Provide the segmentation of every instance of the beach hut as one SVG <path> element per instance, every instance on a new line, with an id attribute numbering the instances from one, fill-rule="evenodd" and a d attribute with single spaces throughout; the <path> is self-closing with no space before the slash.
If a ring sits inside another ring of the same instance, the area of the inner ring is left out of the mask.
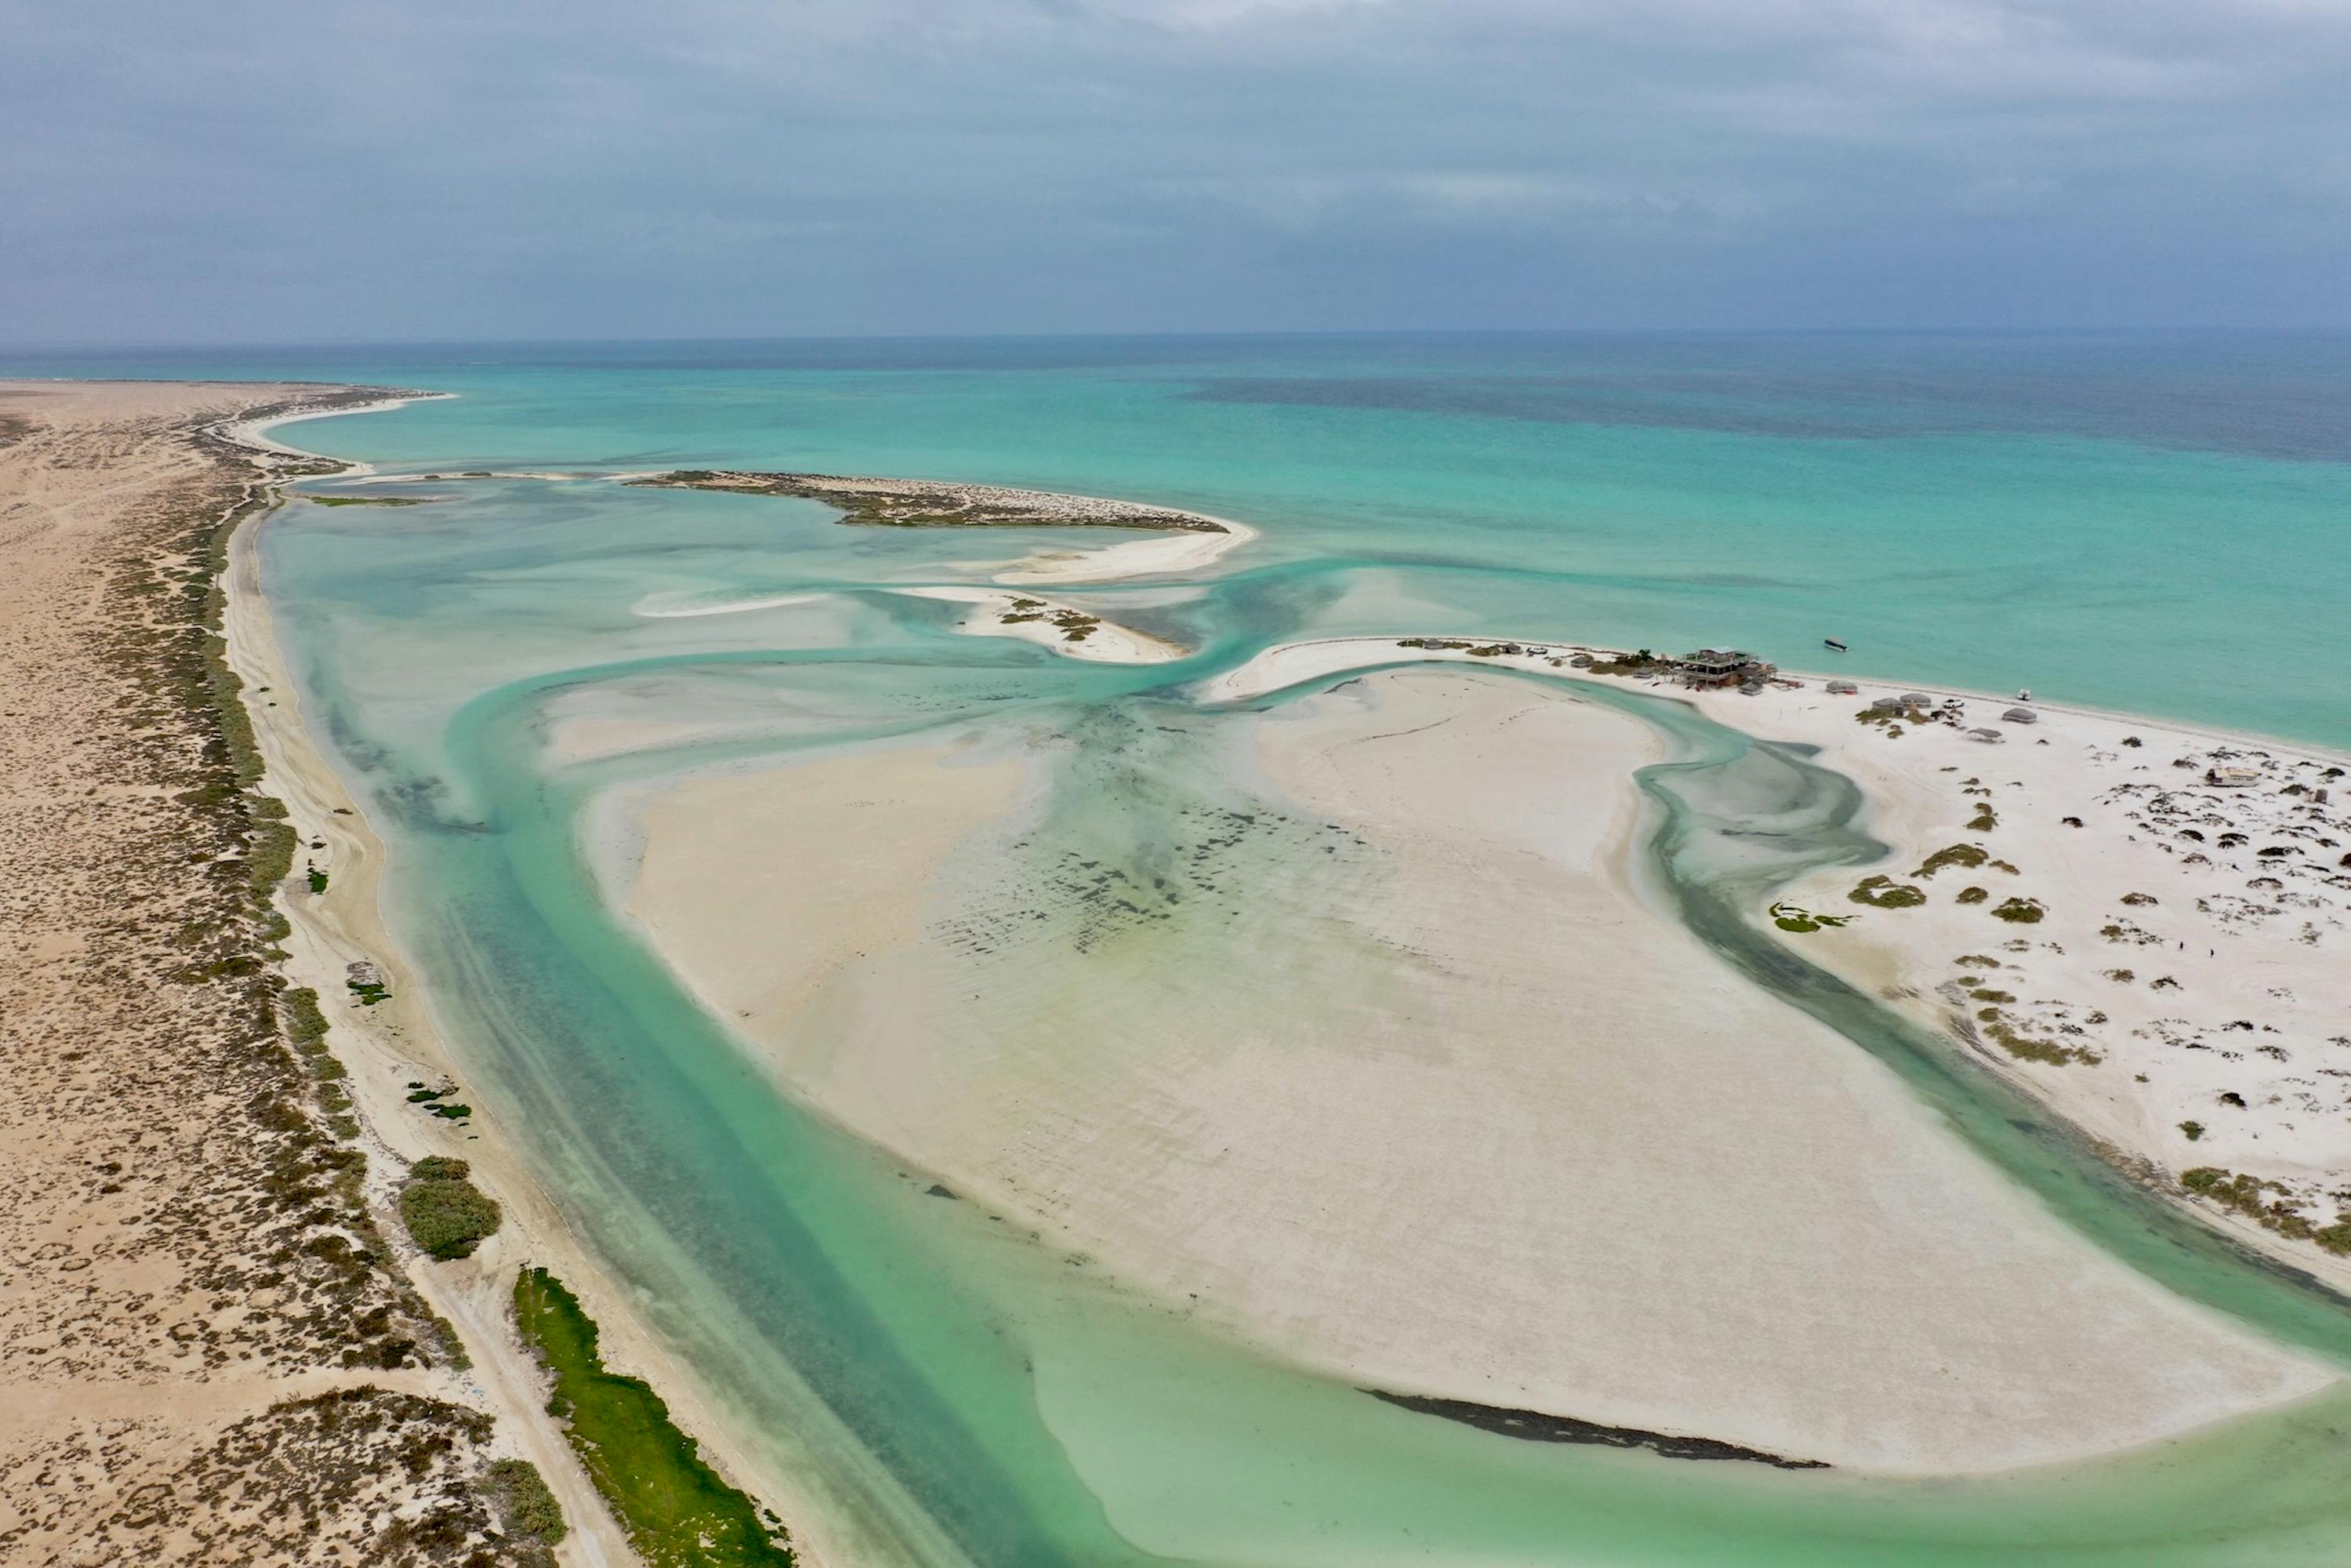
<path id="1" fill-rule="evenodd" d="M 1903 706 L 1925 708 L 1934 701 L 1928 694 L 1914 692 L 1903 694 L 1900 701 Z"/>
<path id="2" fill-rule="evenodd" d="M 1847 695 L 1858 694 L 1858 688 L 1855 682 L 1834 680 L 1827 683 L 1825 689 L 1829 695 Z"/>
<path id="3" fill-rule="evenodd" d="M 1988 744 L 2001 743 L 2004 737 L 2001 731 L 1996 728 L 1987 727 L 1977 727 L 1970 729 L 1967 733 L 1970 738 L 1976 741 Z"/>
<path id="4" fill-rule="evenodd" d="M 2032 710 L 2020 706 L 2007 709 L 2002 716 L 2005 721 L 2021 724 L 2032 724 L 2037 722 L 2037 714 Z"/>
<path id="5" fill-rule="evenodd" d="M 2262 776 L 2259 769 L 2237 766 L 2225 766 L 2209 769 L 2204 777 L 2208 784 L 2227 788 L 2246 788 L 2259 783 Z"/>

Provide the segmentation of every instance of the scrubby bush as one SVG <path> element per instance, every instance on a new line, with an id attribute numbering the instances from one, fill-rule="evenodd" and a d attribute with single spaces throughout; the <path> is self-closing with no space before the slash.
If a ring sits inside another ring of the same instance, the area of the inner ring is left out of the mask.
<path id="1" fill-rule="evenodd" d="M 403 1221 L 416 1245 L 430 1256 L 444 1260 L 465 1258 L 499 1228 L 502 1214 L 496 1202 L 469 1183 L 470 1166 L 465 1161 L 436 1156 L 419 1161 L 399 1194 L 399 1207 Z"/>
<path id="2" fill-rule="evenodd" d="M 1980 846 L 1966 844 L 1953 844 L 1939 850 L 1928 856 L 1912 874 L 1922 877 L 1930 877 L 1942 869 L 1953 865 L 1972 869 L 1982 865 L 1989 858 L 1989 852 Z"/>
<path id="3" fill-rule="evenodd" d="M 2043 919 L 2046 910 L 2038 901 L 2022 897 L 2012 896 L 1989 912 L 1996 917 L 2012 923 L 2025 924 L 2037 923 Z"/>
<path id="4" fill-rule="evenodd" d="M 1899 908 L 1921 905 L 1928 901 L 1923 890 L 1914 885 L 1895 883 L 1887 875 L 1878 874 L 1865 879 L 1846 895 L 1853 902 L 1880 908 Z"/>
<path id="5" fill-rule="evenodd" d="M 534 1464 L 522 1458 L 503 1458 L 493 1462 L 487 1469 L 487 1490 L 503 1531 L 510 1536 L 527 1537 L 549 1547 L 560 1542 L 569 1532 L 558 1500 Z"/>

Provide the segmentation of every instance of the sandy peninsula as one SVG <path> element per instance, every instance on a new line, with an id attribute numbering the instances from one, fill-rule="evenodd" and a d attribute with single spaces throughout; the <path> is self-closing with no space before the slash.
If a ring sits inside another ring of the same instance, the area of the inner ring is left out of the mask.
<path id="1" fill-rule="evenodd" d="M 1863 786 L 1871 805 L 1866 828 L 1890 846 L 1885 862 L 1858 871 L 1823 872 L 1783 892 L 1783 908 L 1751 915 L 1806 956 L 1928 1024 L 2093 1134 L 2114 1160 L 2247 1240 L 2351 1292 L 2351 1002 L 2344 977 L 2351 935 L 2351 759 L 2308 747 L 2013 698 L 1811 674 L 1781 678 L 1751 695 L 1638 677 L 1645 689 L 1697 703 L 1709 717 L 1762 737 L 1804 743 Z M 1203 685 L 1207 701 L 1239 701 L 1343 671 L 1400 660 L 1483 664 L 1572 679 L 1585 648 L 1446 638 L 1428 647 L 1364 636 L 1287 643 Z"/>
<path id="2" fill-rule="evenodd" d="M 28 1563 L 330 1561 L 419 1531 L 492 1563 L 545 1563 L 544 1548 L 498 1536 L 486 1466 L 498 1456 L 550 1455 L 528 1437 L 538 1396 L 505 1385 L 480 1347 L 468 1373 L 436 1315 L 445 1301 L 406 1260 L 374 1166 L 364 1180 L 343 1103 L 287 1042 L 277 944 L 289 937 L 256 877 L 285 830 L 239 784 L 240 729 L 204 651 L 225 528 L 265 505 L 268 474 L 217 432 L 223 422 L 362 407 L 381 394 L 300 386 L 0 383 L 0 837 L 9 867 L 0 919 L 0 1044 L 16 1085 L 0 1129 L 0 1556 Z M 590 1521 L 562 1551 L 575 1563 L 609 1563 Z"/>
<path id="3" fill-rule="evenodd" d="M 1633 860 L 1642 807 L 1631 774 L 1659 753 L 1646 726 L 1556 690 L 1430 670 L 1373 675 L 1244 722 L 1235 760 L 1301 828 L 1295 880 L 1254 886 L 1244 908 L 1186 935 L 1181 958 L 1107 943 L 1089 960 L 1016 915 L 1053 892 L 1015 877 L 998 921 L 986 894 L 1042 798 L 1001 763 L 910 747 L 686 783 L 634 803 L 638 861 L 613 873 L 655 945 L 794 1094 L 1119 1282 L 1284 1356 L 1365 1385 L 1737 1444 L 1778 1456 L 1905 1474 L 1982 1470 L 2122 1448 L 2325 1386 L 2328 1375 L 2180 1301 L 2084 1246 L 1947 1134 L 1875 1061 L 1725 969 L 1659 908 Z M 709 911 L 812 930 L 808 943 L 729 942 Z M 807 888 L 870 887 L 853 926 L 805 904 Z"/>

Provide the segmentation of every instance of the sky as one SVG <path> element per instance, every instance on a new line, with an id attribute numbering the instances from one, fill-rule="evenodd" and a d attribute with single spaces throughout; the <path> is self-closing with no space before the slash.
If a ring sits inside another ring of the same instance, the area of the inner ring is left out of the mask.
<path id="1" fill-rule="evenodd" d="M 599 0 L 0 0 L 0 345 L 872 334 L 1565 328 L 2054 328 L 2351 326 L 2351 0 L 668 0 L 626 6 Z"/>

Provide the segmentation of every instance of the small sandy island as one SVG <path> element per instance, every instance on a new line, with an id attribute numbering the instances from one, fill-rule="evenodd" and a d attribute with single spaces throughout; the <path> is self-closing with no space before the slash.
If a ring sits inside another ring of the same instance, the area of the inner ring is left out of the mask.
<path id="1" fill-rule="evenodd" d="M 1737 977 L 1650 900 L 1634 860 L 1642 805 L 1631 774 L 1661 752 L 1646 726 L 1557 690 L 1429 669 L 1376 674 L 1240 722 L 1238 755 L 1299 840 L 1231 910 L 1183 922 L 1233 876 L 1218 847 L 1269 825 L 1265 810 L 1217 813 L 1159 877 L 1173 946 L 1068 934 L 1034 912 L 1088 885 L 1022 879 L 1008 861 L 1050 788 L 1050 754 L 900 743 L 789 768 L 692 779 L 634 802 L 639 860 L 609 873 L 655 945 L 792 1092 L 1119 1281 L 1303 1364 L 1439 1408 L 1452 1399 L 1740 1446 L 1789 1458 L 1916 1474 L 1985 1469 L 2126 1448 L 2325 1386 L 2329 1375 L 2181 1301 L 2086 1246 L 1963 1147 L 1864 1052 Z M 834 911 L 809 891 L 848 887 L 859 896 Z"/>
<path id="2" fill-rule="evenodd" d="M 814 498 L 841 508 L 843 524 L 913 528 L 1093 528 L 1149 530 L 1165 537 L 1127 541 L 1101 549 L 1040 552 L 997 575 L 1001 582 L 1045 584 L 1113 581 L 1203 570 L 1258 535 L 1258 530 L 1237 521 L 1137 502 L 968 483 L 789 473 L 706 470 L 683 470 L 622 477 L 627 485 Z"/>
<path id="3" fill-rule="evenodd" d="M 970 635 L 1011 637 L 1035 643 L 1069 657 L 1094 662 L 1129 664 L 1165 663 L 1185 657 L 1187 651 L 1179 645 L 1052 599 L 991 589 L 947 585 L 911 588 L 894 591 L 907 596 L 974 605 L 959 629 Z"/>

